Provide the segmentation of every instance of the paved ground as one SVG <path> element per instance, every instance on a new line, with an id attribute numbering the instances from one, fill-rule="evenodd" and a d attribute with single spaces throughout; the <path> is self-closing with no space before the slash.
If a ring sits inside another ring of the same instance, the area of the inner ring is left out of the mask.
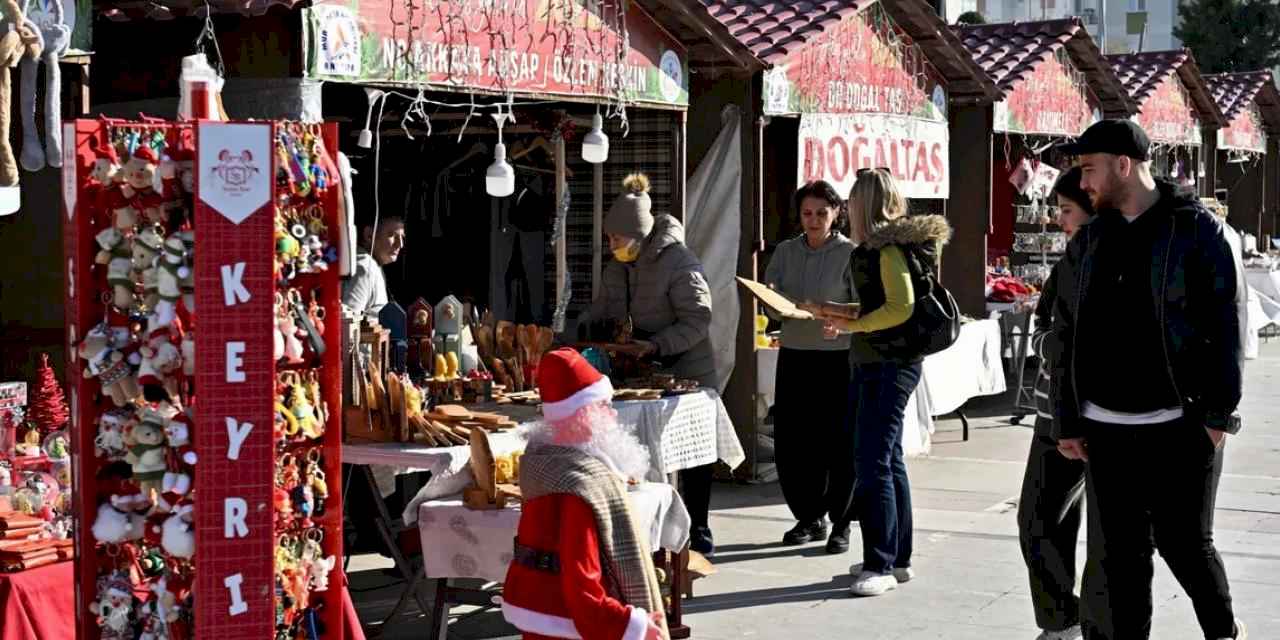
<path id="1" fill-rule="evenodd" d="M 828 557 L 818 545 L 787 549 L 776 542 L 792 523 L 776 485 L 716 486 L 712 522 L 720 547 L 716 562 L 719 573 L 695 584 L 696 597 L 686 604 L 695 638 L 710 640 L 745 638 L 841 638 L 911 640 L 1032 640 L 1036 635 L 1014 517 L 1030 429 L 1008 424 L 1006 402 L 988 402 L 973 411 L 991 415 L 974 420 L 970 442 L 960 442 L 959 422 L 940 421 L 930 456 L 910 461 L 914 500 L 917 580 L 882 598 L 854 599 L 847 596 L 847 564 L 857 560 L 857 533 L 851 542 L 855 553 Z M 1246 366 L 1245 432 L 1231 439 L 1216 513 L 1217 541 L 1229 571 L 1238 614 L 1248 622 L 1253 640 L 1280 638 L 1280 414 L 1280 340 L 1263 346 L 1263 358 Z M 1155 639 L 1190 640 L 1201 638 L 1190 604 L 1161 562 L 1157 561 Z M 490 615 L 455 627 L 458 638 L 498 637 L 512 633 Z M 353 586 L 361 590 L 387 581 L 375 568 L 388 565 L 367 556 L 353 560 Z M 366 620 L 386 613 L 388 590 L 356 594 Z M 424 638 L 422 620 L 405 617 L 388 628 L 385 638 Z"/>

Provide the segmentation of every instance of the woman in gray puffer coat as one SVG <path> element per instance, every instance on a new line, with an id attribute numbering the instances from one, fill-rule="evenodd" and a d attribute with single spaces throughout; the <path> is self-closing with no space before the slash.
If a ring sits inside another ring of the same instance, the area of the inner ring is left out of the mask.
<path id="1" fill-rule="evenodd" d="M 657 361 L 670 374 L 697 381 L 705 388 L 716 389 L 714 356 L 709 336 L 712 313 L 712 295 L 700 261 L 684 243 L 684 227 L 671 215 L 653 215 L 648 189 L 649 181 L 643 174 L 634 174 L 623 180 L 624 192 L 613 204 L 604 221 L 603 230 L 607 234 L 614 259 L 604 267 L 599 297 L 593 301 L 588 313 L 591 321 L 631 319 L 635 336 L 645 351 L 644 355 Z M 707 525 L 712 467 L 708 465 L 681 472 L 681 487 L 693 524 L 691 548 L 709 556 L 713 551 L 711 532 Z"/>

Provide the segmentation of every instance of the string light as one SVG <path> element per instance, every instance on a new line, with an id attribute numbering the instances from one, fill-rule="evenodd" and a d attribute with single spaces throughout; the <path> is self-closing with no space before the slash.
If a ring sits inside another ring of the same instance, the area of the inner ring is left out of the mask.
<path id="1" fill-rule="evenodd" d="M 591 130 L 582 139 L 582 156 L 585 161 L 592 164 L 600 164 L 607 161 L 609 153 L 609 139 L 602 129 L 604 120 L 598 111 L 593 117 Z"/>

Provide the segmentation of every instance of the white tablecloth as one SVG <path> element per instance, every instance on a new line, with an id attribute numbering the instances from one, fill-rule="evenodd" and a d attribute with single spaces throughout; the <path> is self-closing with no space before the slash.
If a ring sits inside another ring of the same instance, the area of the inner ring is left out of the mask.
<path id="1" fill-rule="evenodd" d="M 909 456 L 927 454 L 930 447 L 930 435 L 934 430 L 933 417 L 953 412 L 972 397 L 1001 394 L 1006 391 L 1005 376 L 1000 354 L 1002 336 L 999 323 L 995 320 L 982 320 L 963 324 L 957 342 L 944 351 L 925 357 L 921 383 L 908 402 L 904 420 L 904 453 Z M 770 407 L 774 400 L 774 389 L 779 349 L 757 349 L 758 392 Z"/>
<path id="2" fill-rule="evenodd" d="M 504 581 L 513 553 L 513 544 L 521 512 L 519 507 L 496 510 L 471 510 L 463 506 L 461 498 L 456 496 L 422 503 L 417 510 L 417 523 L 422 544 L 425 575 L 431 579 L 454 578 L 477 578 L 499 582 Z M 633 515 L 637 523 L 649 523 L 650 548 L 676 551 L 684 548 L 689 536 L 690 520 L 686 508 L 672 486 L 664 483 L 644 483 L 630 492 Z"/>
<path id="3" fill-rule="evenodd" d="M 1248 285 L 1254 288 L 1262 295 L 1273 301 L 1280 302 L 1280 271 L 1255 268 L 1245 268 L 1245 275 Z"/>
<path id="4" fill-rule="evenodd" d="M 745 454 L 722 401 L 716 391 L 704 390 L 696 393 L 650 401 L 630 401 L 614 403 L 620 423 L 634 432 L 643 444 L 649 447 L 652 460 L 647 480 L 662 482 L 667 474 L 721 460 L 734 469 L 745 460 Z M 420 501 L 458 493 L 473 482 L 469 468 L 470 449 L 466 446 L 435 448 L 414 444 L 375 444 L 343 445 L 343 462 L 370 465 L 384 497 L 394 492 L 394 476 L 419 471 L 432 471 L 432 477 L 415 500 Z M 492 436 L 491 445 L 497 456 L 524 448 L 524 443 L 517 433 L 508 432 Z M 406 512 L 417 507 L 412 501 Z"/>

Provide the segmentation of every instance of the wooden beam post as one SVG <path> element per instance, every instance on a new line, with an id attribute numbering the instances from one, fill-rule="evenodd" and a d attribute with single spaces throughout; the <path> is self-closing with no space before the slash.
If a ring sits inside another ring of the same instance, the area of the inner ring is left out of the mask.
<path id="1" fill-rule="evenodd" d="M 987 260 L 987 241 L 991 226 L 991 188 L 993 177 L 993 110 L 991 106 L 967 106 L 953 105 L 949 116 L 950 136 L 949 159 L 953 178 L 950 182 L 950 194 L 946 204 L 946 215 L 953 229 L 953 236 L 943 253 L 941 276 L 942 283 L 955 297 L 961 312 L 977 318 L 986 318 L 985 283 Z M 961 172 L 968 178 L 956 179 L 957 172 Z"/>
<path id="2" fill-rule="evenodd" d="M 673 177 L 672 193 L 671 214 L 683 223 L 687 222 L 686 204 L 688 172 L 687 161 L 687 112 L 683 110 L 676 112 L 673 124 L 674 134 L 673 138 L 676 165 Z"/>
<path id="3" fill-rule="evenodd" d="M 1265 168 L 1264 193 L 1264 210 L 1261 226 L 1259 240 L 1261 251 L 1267 251 L 1272 248 L 1269 244 L 1265 247 L 1261 246 L 1264 235 L 1270 238 L 1276 238 L 1279 230 L 1277 218 L 1280 214 L 1280 134 L 1272 134 L 1267 136 L 1267 152 L 1264 158 Z"/>

